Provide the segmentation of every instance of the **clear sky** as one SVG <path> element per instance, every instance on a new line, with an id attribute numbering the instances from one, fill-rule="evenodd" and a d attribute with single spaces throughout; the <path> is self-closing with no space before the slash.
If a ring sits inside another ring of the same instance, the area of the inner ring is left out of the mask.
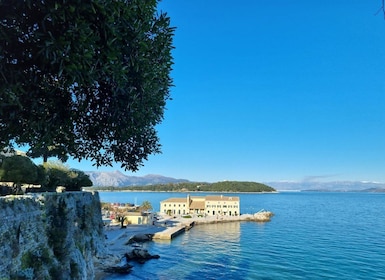
<path id="1" fill-rule="evenodd" d="M 177 28 L 174 40 L 174 60 L 172 100 L 168 102 L 163 122 L 158 128 L 163 153 L 151 157 L 137 173 L 125 172 L 119 168 L 119 164 L 111 168 L 101 167 L 100 171 L 119 170 L 128 175 L 142 176 L 148 174 L 157 174 L 196 181 L 208 181 L 235 180 L 264 182 L 285 180 L 292 181 L 319 180 L 326 181 L 352 180 L 385 182 L 385 20 L 383 14 L 376 14 L 382 4 L 380 0 L 297 0 L 291 1 L 243 0 L 239 1 L 219 0 L 164 0 L 159 7 L 171 17 L 172 25 Z M 87 162 L 76 163 L 69 161 L 69 166 L 86 171 L 97 170 Z"/>

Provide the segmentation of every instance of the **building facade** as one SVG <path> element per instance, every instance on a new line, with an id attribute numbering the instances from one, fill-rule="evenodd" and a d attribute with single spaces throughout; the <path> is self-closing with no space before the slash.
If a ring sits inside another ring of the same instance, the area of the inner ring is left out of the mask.
<path id="1" fill-rule="evenodd" d="M 149 212 L 127 212 L 125 216 L 127 224 L 141 225 L 144 224 L 153 224 L 154 218 L 154 214 Z"/>
<path id="2" fill-rule="evenodd" d="M 213 216 L 217 215 L 232 216 L 236 216 L 240 215 L 240 201 L 239 197 L 235 196 L 225 196 L 221 195 L 215 196 L 193 196 L 187 195 L 187 198 L 171 198 L 164 200 L 160 202 L 160 212 L 170 215 L 185 215 L 189 214 L 204 215 L 209 215 Z"/>

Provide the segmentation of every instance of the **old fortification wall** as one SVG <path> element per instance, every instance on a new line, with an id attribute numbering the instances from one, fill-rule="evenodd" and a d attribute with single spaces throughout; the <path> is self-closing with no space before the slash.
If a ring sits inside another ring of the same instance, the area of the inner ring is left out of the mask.
<path id="1" fill-rule="evenodd" d="M 83 192 L 68 192 L 66 193 L 45 193 L 21 196 L 8 196 L 0 198 L 0 279 L 93 279 L 95 274 L 94 263 L 95 259 L 105 255 L 106 249 L 104 241 L 103 226 L 100 209 L 99 193 Z"/>

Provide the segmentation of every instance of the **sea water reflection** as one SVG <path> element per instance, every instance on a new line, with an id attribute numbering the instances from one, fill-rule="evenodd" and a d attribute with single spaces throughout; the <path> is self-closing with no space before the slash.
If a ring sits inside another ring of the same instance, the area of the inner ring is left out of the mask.
<path id="1" fill-rule="evenodd" d="M 112 278 L 108 279 L 192 279 L 245 279 L 249 280 L 300 279 L 385 279 L 385 194 L 361 193 L 303 193 L 255 194 L 240 194 L 241 202 L 241 211 L 245 213 L 257 211 L 262 208 L 272 211 L 275 215 L 269 223 L 242 222 L 202 225 L 197 226 L 167 243 L 152 242 L 147 245 L 150 252 L 161 256 L 159 260 L 151 260 L 143 265 L 135 266 L 130 277 Z M 159 196 L 154 192 L 145 198 L 156 206 L 161 200 L 176 195 L 172 193 L 163 193 Z M 123 202 L 131 202 L 129 198 L 122 198 Z M 130 197 L 137 196 L 131 192 Z M 181 192 L 180 196 L 187 195 Z"/>

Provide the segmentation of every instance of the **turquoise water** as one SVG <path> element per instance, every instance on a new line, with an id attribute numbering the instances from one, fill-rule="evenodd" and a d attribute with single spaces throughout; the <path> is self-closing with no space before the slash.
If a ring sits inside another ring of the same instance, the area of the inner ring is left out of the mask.
<path id="1" fill-rule="evenodd" d="M 112 276 L 107 279 L 259 279 L 263 280 L 272 279 L 385 279 L 385 194 L 371 193 L 347 193 L 286 192 L 277 194 L 240 194 L 242 213 L 253 213 L 263 208 L 276 214 L 269 223 L 239 222 L 196 226 L 189 231 L 170 241 L 162 242 L 150 242 L 145 245 L 151 254 L 160 254 L 160 259 L 149 261 L 142 265 L 135 264 L 132 273 L 126 276 Z M 108 193 L 100 192 L 101 201 L 112 202 L 132 202 L 136 200 L 138 205 L 145 200 L 149 200 L 158 212 L 160 201 L 171 196 L 185 197 L 186 193 Z"/>

